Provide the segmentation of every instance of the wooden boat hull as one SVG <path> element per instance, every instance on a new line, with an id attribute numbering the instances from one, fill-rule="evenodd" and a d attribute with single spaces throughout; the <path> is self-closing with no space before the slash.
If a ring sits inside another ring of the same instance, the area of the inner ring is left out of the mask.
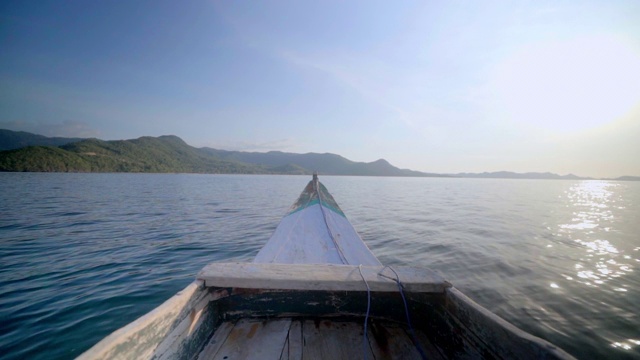
<path id="1" fill-rule="evenodd" d="M 228 324 L 235 324 L 244 319 L 255 319 L 263 325 L 270 321 L 287 320 L 288 326 L 286 334 L 309 321 L 314 324 L 326 321 L 338 324 L 348 322 L 362 329 L 366 314 L 368 295 L 357 266 L 335 266 L 339 271 L 327 271 L 320 277 L 317 272 L 309 272 L 310 265 L 278 265 L 270 264 L 250 264 L 220 263 L 204 268 L 195 282 L 153 311 L 109 336 L 80 357 L 80 359 L 171 359 L 216 358 L 217 351 L 224 351 L 222 344 L 216 351 L 212 335 L 219 331 L 231 331 Z M 435 273 L 424 269 L 398 268 L 400 279 L 405 286 L 405 295 L 412 323 L 418 336 L 418 345 L 441 358 L 566 359 L 572 357 L 560 349 L 517 328 L 475 303 Z M 362 269 L 372 291 L 370 313 L 371 324 L 406 324 L 404 303 L 395 282 L 375 275 L 386 268 L 370 266 Z M 285 338 L 274 342 L 279 358 L 303 358 L 299 357 L 282 357 L 288 345 Z M 372 348 L 380 347 L 375 334 L 376 325 L 370 325 L 368 338 Z M 386 358 L 402 358 L 390 353 Z M 303 346 L 301 352 L 310 351 Z M 228 286 L 234 281 L 238 286 Z M 236 277 L 228 278 L 230 272 Z"/>
<path id="2" fill-rule="evenodd" d="M 524 332 L 472 301 L 436 272 L 426 269 L 382 266 L 362 241 L 326 189 L 314 177 L 252 263 L 213 263 L 204 268 L 193 283 L 151 312 L 105 338 L 82 355 L 78 359 L 223 359 L 248 358 L 271 359 L 333 358 L 410 359 L 430 358 L 441 359 L 488 358 L 509 359 L 572 359 L 570 355 L 550 343 Z"/>

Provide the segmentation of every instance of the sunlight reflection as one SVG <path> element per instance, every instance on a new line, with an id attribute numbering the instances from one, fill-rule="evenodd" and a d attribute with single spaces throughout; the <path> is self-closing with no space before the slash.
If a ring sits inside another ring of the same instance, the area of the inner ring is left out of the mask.
<path id="1" fill-rule="evenodd" d="M 617 342 L 614 342 L 612 345 L 612 346 L 617 348 L 617 347 L 621 348 L 625 350 L 630 350 L 631 348 L 631 346 L 629 344 Z"/>
<path id="2" fill-rule="evenodd" d="M 610 224 L 614 217 L 611 208 L 615 208 L 614 204 L 616 201 L 613 190 L 620 184 L 604 181 L 584 181 L 577 183 L 565 192 L 569 207 L 573 209 L 572 219 L 569 223 L 558 225 L 558 235 L 567 237 L 583 248 L 586 253 L 575 265 L 576 277 L 575 281 L 584 285 L 592 287 L 604 286 L 607 281 L 618 278 L 615 287 L 610 285 L 609 289 L 618 292 L 626 292 L 625 285 L 620 286 L 619 278 L 633 271 L 633 267 L 629 262 L 632 258 L 628 255 L 623 255 L 619 249 L 607 239 L 603 239 L 611 229 Z M 567 280 L 573 280 L 572 276 L 562 275 Z M 551 287 L 560 287 L 556 283 L 552 283 Z M 640 247 L 633 250 L 638 251 Z"/>
<path id="3" fill-rule="evenodd" d="M 610 345 L 615 348 L 619 348 L 625 350 L 630 350 L 635 346 L 636 346 L 640 345 L 640 340 L 632 339 L 628 339 L 628 343 L 626 342 L 615 342 Z"/>

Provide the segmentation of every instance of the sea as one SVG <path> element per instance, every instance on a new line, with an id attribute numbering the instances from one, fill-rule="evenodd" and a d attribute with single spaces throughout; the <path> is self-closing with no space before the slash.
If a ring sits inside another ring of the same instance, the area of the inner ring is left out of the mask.
<path id="1" fill-rule="evenodd" d="M 251 261 L 276 228 L 279 221 L 309 181 L 311 176 L 148 174 L 0 173 L 0 359 L 68 359 L 76 357 L 107 335 L 143 315 L 192 282 L 197 272 L 207 263 L 219 261 Z M 439 271 L 455 286 L 481 305 L 523 330 L 554 343 L 579 359 L 640 359 L 640 182 L 585 180 L 542 180 L 362 177 L 319 176 L 368 246 L 383 264 L 428 267 Z"/>

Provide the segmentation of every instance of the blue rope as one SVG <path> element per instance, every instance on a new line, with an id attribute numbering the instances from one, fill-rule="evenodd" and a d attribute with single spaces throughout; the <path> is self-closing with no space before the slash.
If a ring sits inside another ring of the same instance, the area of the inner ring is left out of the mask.
<path id="1" fill-rule="evenodd" d="M 403 286 L 399 279 L 399 275 L 397 273 L 392 267 L 387 265 L 378 273 L 378 275 L 395 281 L 397 285 L 403 301 L 405 312 L 406 317 L 412 339 L 422 359 L 427 359 L 426 355 L 417 340 L 414 329 L 412 325 L 409 313 L 408 305 L 403 291 Z M 388 268 L 395 274 L 396 278 L 394 279 L 382 274 L 385 268 Z"/>
<path id="2" fill-rule="evenodd" d="M 366 360 L 367 358 L 367 347 L 369 342 L 368 339 L 368 335 L 367 330 L 368 320 L 370 312 L 371 298 L 371 291 L 369 286 L 362 272 L 361 267 L 362 269 L 362 265 L 361 263 L 358 267 L 361 276 L 366 286 L 367 290 L 367 308 L 364 325 L 363 351 L 364 359 Z"/>

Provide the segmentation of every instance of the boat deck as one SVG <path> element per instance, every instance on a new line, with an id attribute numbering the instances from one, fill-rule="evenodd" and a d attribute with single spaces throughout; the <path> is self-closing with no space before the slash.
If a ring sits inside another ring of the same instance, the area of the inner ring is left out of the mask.
<path id="1" fill-rule="evenodd" d="M 292 319 L 242 319 L 235 322 L 225 322 L 220 326 L 199 355 L 198 359 L 218 359 L 222 360 L 241 359 L 421 359 L 420 350 L 429 359 L 443 359 L 442 355 L 429 341 L 424 334 L 417 332 L 416 337 L 421 346 L 419 351 L 411 338 L 408 329 L 396 323 L 372 321 L 368 329 L 368 344 L 365 345 L 363 337 L 363 322 L 345 321 L 321 319 Z"/>

